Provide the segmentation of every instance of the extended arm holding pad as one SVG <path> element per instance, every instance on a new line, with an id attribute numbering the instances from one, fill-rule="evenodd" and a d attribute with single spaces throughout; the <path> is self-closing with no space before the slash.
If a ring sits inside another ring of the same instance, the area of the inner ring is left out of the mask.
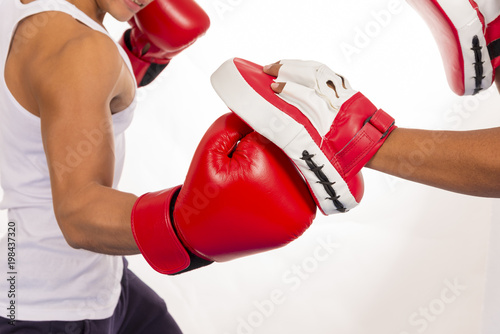
<path id="1" fill-rule="evenodd" d="M 315 217 L 316 207 L 300 175 L 288 158 L 273 144 L 251 129 L 234 114 L 226 114 L 218 119 L 210 128 L 201 141 L 195 153 L 183 186 L 143 195 L 136 202 L 132 212 L 132 228 L 137 245 L 147 261 L 158 272 L 166 274 L 176 274 L 212 263 L 226 261 L 284 246 L 299 237 L 310 225 Z"/>
<path id="2" fill-rule="evenodd" d="M 360 170 L 378 150 L 395 127 L 393 118 L 382 110 L 377 108 L 362 94 L 353 90 L 345 78 L 337 74 L 321 63 L 311 61 L 289 60 L 282 61 L 278 79 L 264 73 L 261 66 L 242 59 L 235 58 L 227 61 L 212 75 L 212 85 L 227 106 L 255 130 L 260 133 L 281 148 L 297 167 L 304 177 L 318 206 L 324 214 L 345 212 L 357 205 L 363 196 L 364 184 Z M 274 81 L 287 83 L 282 93 L 276 95 L 269 85 Z"/>

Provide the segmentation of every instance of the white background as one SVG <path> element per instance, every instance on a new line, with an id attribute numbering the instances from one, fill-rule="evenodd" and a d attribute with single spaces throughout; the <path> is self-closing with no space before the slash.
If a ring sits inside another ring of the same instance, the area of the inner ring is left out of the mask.
<path id="1" fill-rule="evenodd" d="M 163 276 L 153 271 L 140 256 L 129 257 L 131 268 L 166 300 L 170 311 L 186 334 L 265 334 L 288 333 L 396 334 L 433 333 L 475 334 L 480 332 L 486 282 L 486 267 L 493 207 L 499 205 L 496 200 L 463 196 L 398 179 L 364 169 L 366 191 L 361 205 L 348 214 L 325 217 L 319 213 L 313 225 L 300 239 L 281 249 L 225 263 L 221 263 L 175 277 Z M 133 123 L 127 133 L 128 147 L 125 168 L 119 188 L 137 195 L 182 183 L 197 144 L 214 119 L 228 111 L 211 87 L 209 77 L 225 60 L 236 56 L 262 64 L 270 63 L 283 58 L 311 59 L 323 62 L 348 78 L 351 84 L 394 117 L 400 127 L 435 129 L 464 130 L 498 126 L 500 122 L 499 97 L 494 88 L 476 97 L 459 98 L 449 90 L 435 42 L 421 18 L 402 0 L 308 0 L 198 0 L 211 18 L 212 25 L 208 33 L 174 60 L 156 82 L 140 91 L 140 103 Z M 127 26 L 107 19 L 107 28 L 116 39 Z"/>

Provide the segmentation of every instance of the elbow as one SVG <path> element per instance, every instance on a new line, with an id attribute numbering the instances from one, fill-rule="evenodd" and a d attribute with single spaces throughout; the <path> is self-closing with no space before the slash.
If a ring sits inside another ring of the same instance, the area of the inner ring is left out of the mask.
<path id="1" fill-rule="evenodd" d="M 490 197 L 496 198 L 500 198 L 500 173 L 497 172 L 498 174 L 494 184 L 494 186 L 492 190 L 492 196 Z"/>
<path id="2" fill-rule="evenodd" d="M 67 243 L 71 248 L 76 249 L 85 249 L 84 243 L 82 241 L 77 235 L 69 233 L 64 233 L 63 231 L 63 235 Z"/>
<path id="3" fill-rule="evenodd" d="M 468 184 L 470 191 L 465 191 L 464 193 L 481 197 L 500 198 L 500 162 L 499 164 L 491 165 L 481 168 L 473 170 L 473 173 L 469 173 Z"/>
<path id="4" fill-rule="evenodd" d="M 493 162 L 488 164 L 485 168 L 481 171 L 484 176 L 481 181 L 486 191 L 485 192 L 486 197 L 496 198 L 500 198 L 500 158 L 495 158 Z"/>
<path id="5" fill-rule="evenodd" d="M 54 211 L 56 220 L 64 238 L 69 246 L 74 249 L 84 249 L 85 245 L 83 236 L 83 232 L 81 229 L 81 223 L 78 218 L 77 210 L 62 206 L 56 207 L 55 205 Z"/>

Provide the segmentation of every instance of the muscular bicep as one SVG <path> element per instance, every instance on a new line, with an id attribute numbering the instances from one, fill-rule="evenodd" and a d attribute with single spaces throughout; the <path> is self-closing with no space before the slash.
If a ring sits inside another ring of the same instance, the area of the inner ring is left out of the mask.
<path id="1" fill-rule="evenodd" d="M 114 160 L 114 148 L 110 104 L 121 68 L 101 50 L 97 54 L 90 48 L 83 48 L 77 44 L 65 47 L 55 59 L 51 59 L 35 78 L 34 90 L 40 113 L 42 137 L 50 174 L 53 197 L 55 207 L 76 197 L 77 193 L 89 185 L 95 183 L 109 187 L 113 184 Z"/>
<path id="2" fill-rule="evenodd" d="M 82 103 L 77 106 L 62 103 L 58 106 L 45 107 L 41 108 L 42 137 L 49 169 L 54 200 L 67 196 L 90 183 L 96 183 L 106 186 L 111 186 L 113 182 L 114 158 L 114 147 L 111 120 L 109 108 L 94 103 Z"/>

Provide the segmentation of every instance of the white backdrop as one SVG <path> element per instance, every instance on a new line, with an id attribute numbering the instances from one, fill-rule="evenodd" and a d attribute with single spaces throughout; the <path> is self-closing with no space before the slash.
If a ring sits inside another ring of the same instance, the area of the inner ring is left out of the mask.
<path id="1" fill-rule="evenodd" d="M 225 263 L 220 263 L 189 273 L 173 277 L 163 276 L 150 269 L 141 256 L 129 257 L 131 268 L 166 300 L 170 310 L 186 334 L 272 334 L 281 333 L 404 334 L 425 333 L 479 334 L 485 298 L 487 259 L 493 208 L 498 201 L 459 195 L 402 180 L 369 170 L 364 170 L 366 190 L 362 204 L 350 213 L 326 217 L 319 213 L 313 225 L 301 238 L 282 249 Z M 400 127 L 461 130 L 500 126 L 499 95 L 494 88 L 476 97 L 459 98 L 449 90 L 435 42 L 423 21 L 403 0 L 308 0 L 198 0 L 213 22 L 209 32 L 194 45 L 177 57 L 156 82 L 140 91 L 140 103 L 133 123 L 127 134 L 128 145 L 126 162 L 120 189 L 138 194 L 182 183 L 195 149 L 204 132 L 216 118 L 228 111 L 211 87 L 209 79 L 212 72 L 227 59 L 237 56 L 265 65 L 283 58 L 313 59 L 323 62 L 348 78 L 352 86 L 361 91 L 377 105 L 395 117 Z M 107 28 L 117 39 L 126 26 L 107 19 Z"/>

